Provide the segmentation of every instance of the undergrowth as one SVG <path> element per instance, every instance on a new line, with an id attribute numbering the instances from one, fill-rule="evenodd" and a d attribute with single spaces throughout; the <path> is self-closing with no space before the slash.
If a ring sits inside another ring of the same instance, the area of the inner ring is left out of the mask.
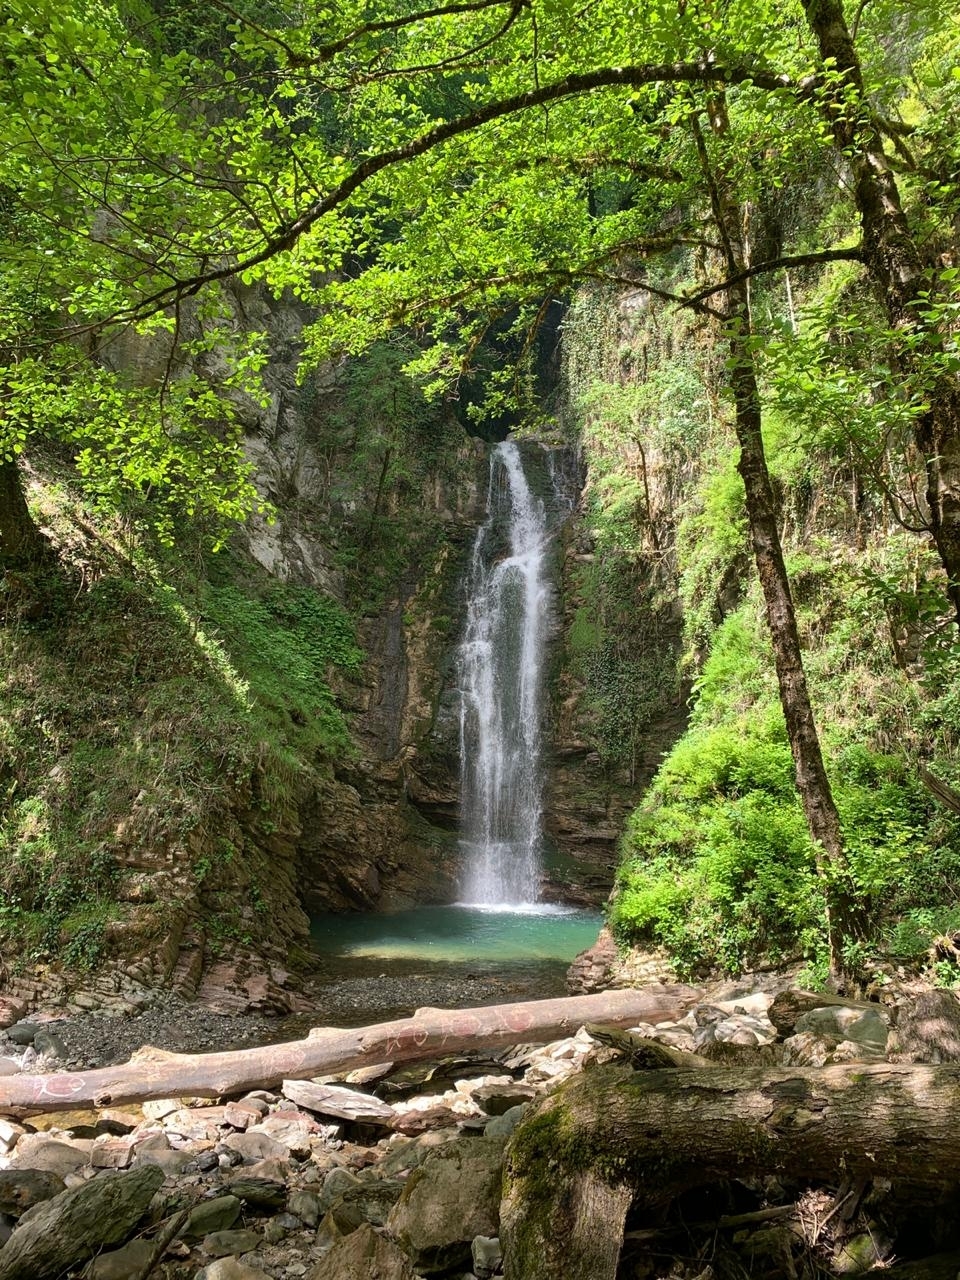
<path id="1" fill-rule="evenodd" d="M 129 878 L 127 851 L 162 866 L 169 848 L 188 845 L 192 831 L 214 825 L 230 803 L 255 804 L 265 830 L 279 823 L 302 781 L 352 749 L 349 726 L 329 682 L 356 679 L 363 658 L 348 615 L 338 603 L 313 589 L 274 582 L 247 564 L 242 587 L 231 580 L 231 562 L 222 560 L 213 586 L 186 555 L 83 534 L 84 512 L 63 489 L 49 488 L 44 495 L 46 521 L 61 545 L 60 569 L 46 597 L 58 603 L 41 616 L 7 620 L 0 638 L 0 952 L 24 965 L 56 958 L 72 968 L 94 968 L 106 955 L 112 923 L 124 917 Z M 200 885 L 205 870 L 198 861 L 193 877 Z M 190 876 L 188 857 L 181 874 Z"/>

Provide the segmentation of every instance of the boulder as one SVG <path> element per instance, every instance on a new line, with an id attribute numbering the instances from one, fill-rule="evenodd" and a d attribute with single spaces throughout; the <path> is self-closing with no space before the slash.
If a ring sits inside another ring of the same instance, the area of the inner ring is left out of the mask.
<path id="1" fill-rule="evenodd" d="M 880 1055 L 885 1051 L 889 1028 L 888 1016 L 879 1006 L 861 1007 L 831 1005 L 810 1010 L 796 1019 L 795 1028 L 797 1033 L 808 1031 L 835 1045 L 843 1041 L 853 1042 L 860 1045 L 869 1053 Z"/>
<path id="2" fill-rule="evenodd" d="M 127 1239 L 145 1213 L 154 1195 L 164 1181 L 160 1168 L 149 1166 L 123 1174 L 104 1174 L 56 1196 L 34 1207 L 24 1218 L 0 1252 L 0 1280 L 53 1280 L 106 1247 L 119 1244 Z"/>
<path id="3" fill-rule="evenodd" d="M 319 1085 L 305 1080 L 284 1080 L 282 1087 L 284 1096 L 301 1107 L 317 1113 L 359 1122 L 388 1124 L 396 1113 L 393 1107 L 368 1094 L 334 1085 Z"/>
<path id="4" fill-rule="evenodd" d="M 205 1237 L 213 1233 L 227 1231 L 234 1225 L 240 1214 L 241 1200 L 236 1195 L 226 1195 L 199 1202 L 193 1209 L 183 1232 L 184 1237 L 191 1238 Z"/>
<path id="5" fill-rule="evenodd" d="M 0 1213 L 17 1218 L 33 1206 L 56 1196 L 65 1190 L 65 1185 L 61 1177 L 54 1172 L 28 1169 L 9 1169 L 0 1171 Z"/>
<path id="6" fill-rule="evenodd" d="M 153 1252 L 153 1244 L 150 1240 L 133 1239 L 119 1249 L 103 1253 L 93 1259 L 84 1273 L 84 1280 L 127 1280 L 140 1275 L 148 1264 Z"/>
<path id="7" fill-rule="evenodd" d="M 9 1162 L 11 1168 L 49 1171 L 62 1177 L 77 1170 L 88 1162 L 93 1143 L 89 1139 L 61 1140 L 42 1133 L 25 1134 L 18 1142 Z"/>
<path id="8" fill-rule="evenodd" d="M 416 1271 L 428 1275 L 471 1264 L 471 1241 L 478 1235 L 491 1237 L 499 1235 L 499 1211 L 502 1177 L 503 1141 L 484 1137 L 454 1139 L 436 1150 L 409 1176 L 402 1194 L 387 1221 L 388 1232 L 412 1258 Z"/>
<path id="9" fill-rule="evenodd" d="M 933 990 L 919 994 L 903 1004 L 900 1009 L 896 1027 L 891 1037 L 891 1053 L 891 1061 L 938 1063 L 960 1061 L 960 1004 L 954 991 Z"/>
<path id="10" fill-rule="evenodd" d="M 337 1241 L 326 1256 L 305 1276 L 303 1280 L 373 1280 L 415 1280 L 415 1275 L 408 1258 L 392 1241 L 379 1234 L 370 1225 L 364 1225 L 345 1238 Z"/>

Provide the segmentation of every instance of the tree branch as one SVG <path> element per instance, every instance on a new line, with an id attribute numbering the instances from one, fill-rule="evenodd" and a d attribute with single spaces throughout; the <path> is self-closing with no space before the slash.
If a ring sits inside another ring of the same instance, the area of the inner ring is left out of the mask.
<path id="1" fill-rule="evenodd" d="M 701 301 L 755 276 L 777 270 L 816 265 L 837 261 L 865 261 L 863 250 L 859 246 L 851 249 L 825 250 L 808 254 L 788 255 L 754 264 L 729 277 L 720 283 L 701 290 L 689 296 L 689 302 Z"/>
<path id="2" fill-rule="evenodd" d="M 636 87 L 666 82 L 689 83 L 751 84 L 772 92 L 798 88 L 790 77 L 745 67 L 724 68 L 705 58 L 697 62 L 601 68 L 589 72 L 572 74 L 554 83 L 487 104 L 473 112 L 439 124 L 408 141 L 362 160 L 344 179 L 292 221 L 278 228 L 258 250 L 241 259 L 175 282 L 152 293 L 133 306 L 115 312 L 98 323 L 128 323 L 145 319 L 179 298 L 194 295 L 206 285 L 242 274 L 259 266 L 294 246 L 300 238 L 325 216 L 342 205 L 371 178 L 389 168 L 419 158 L 451 140 L 500 119 L 549 103 L 609 87 Z"/>

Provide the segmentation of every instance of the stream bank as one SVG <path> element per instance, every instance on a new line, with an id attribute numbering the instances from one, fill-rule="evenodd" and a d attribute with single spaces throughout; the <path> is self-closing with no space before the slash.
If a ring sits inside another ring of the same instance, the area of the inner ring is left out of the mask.
<path id="1" fill-rule="evenodd" d="M 541 1274 L 517 1235 L 508 1201 L 501 1202 L 502 1165 L 514 1159 L 531 1106 L 630 1052 L 602 1033 L 582 1030 L 544 1047 L 520 1046 L 407 1067 L 346 1073 L 340 1094 L 295 1082 L 212 1103 L 178 1099 L 0 1124 L 0 1231 L 1 1280 L 80 1275 L 89 1255 L 97 1255 L 84 1280 L 140 1280 L 148 1257 L 157 1280 L 410 1280 L 420 1277 L 528 1280 Z M 782 1169 L 775 1178 L 748 1178 L 694 1188 L 650 1219 L 630 1219 L 614 1270 L 597 1255 L 593 1271 L 565 1273 L 566 1280 L 720 1280 L 735 1276 L 795 1276 L 806 1280 L 835 1274 L 940 1275 L 934 1268 L 913 1272 L 889 1264 L 960 1246 L 951 1205 L 880 1180 L 873 1186 L 851 1184 L 838 1168 L 834 1183 L 799 1182 Z M 902 990 L 896 1002 L 852 1004 L 798 992 L 768 975 L 764 992 L 753 983 L 718 983 L 678 1022 L 639 1026 L 638 1034 L 720 1063 L 818 1065 L 960 1060 L 960 1006 L 952 993 Z M 139 1180 L 129 1193 L 136 1206 L 111 1235 L 96 1208 L 115 1178 Z M 66 1228 L 66 1208 L 80 1196 L 87 1209 Z M 52 1240 L 59 1250 L 56 1271 L 48 1270 L 44 1251 Z M 551 1203 L 564 1188 L 550 1186 Z"/>

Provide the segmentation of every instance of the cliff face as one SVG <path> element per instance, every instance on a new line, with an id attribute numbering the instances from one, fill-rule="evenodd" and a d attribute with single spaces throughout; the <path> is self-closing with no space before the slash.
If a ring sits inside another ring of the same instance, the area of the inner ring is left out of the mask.
<path id="1" fill-rule="evenodd" d="M 258 486 L 276 514 L 251 520 L 226 556 L 211 557 L 187 541 L 175 552 L 135 552 L 109 525 L 96 526 L 62 481 L 38 465 L 33 496 L 69 579 L 56 627 L 3 632 L 6 707 L 17 745 L 0 767 L 14 799 L 0 811 L 0 868 L 11 907 L 0 927 L 9 990 L 31 998 L 42 992 L 81 1006 L 134 1007 L 152 987 L 171 987 L 224 1008 L 285 1008 L 296 1002 L 296 970 L 305 963 L 309 916 L 329 910 L 389 910 L 454 898 L 458 867 L 459 718 L 454 657 L 463 626 L 465 567 L 486 500 L 487 446 L 468 435 L 449 409 L 425 404 L 401 373 L 408 353 L 386 345 L 359 361 L 298 376 L 300 310 L 249 290 L 237 290 L 237 322 L 268 334 L 267 407 L 237 399 Z M 602 682 L 635 655 L 623 639 L 640 615 L 651 643 L 674 633 L 670 606 L 624 607 L 614 619 L 595 573 L 602 556 L 592 518 L 598 459 L 588 451 L 585 499 L 578 496 L 582 477 L 567 477 L 565 523 L 556 543 L 557 623 L 551 643 L 552 739 L 547 761 L 548 897 L 600 903 L 610 888 L 618 828 L 682 713 L 674 691 L 628 741 L 610 737 L 619 713 L 615 688 Z M 161 337 L 115 349 L 110 357 L 146 383 L 161 377 L 168 357 Z M 29 874 L 16 849 L 36 850 Z M 628 592 L 645 587 L 632 568 Z"/>

